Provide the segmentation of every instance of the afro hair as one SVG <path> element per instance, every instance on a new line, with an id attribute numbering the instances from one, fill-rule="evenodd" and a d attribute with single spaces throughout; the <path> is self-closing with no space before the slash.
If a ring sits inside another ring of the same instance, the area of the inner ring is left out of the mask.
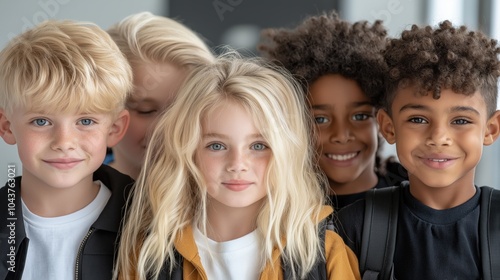
<path id="1" fill-rule="evenodd" d="M 497 81 L 500 74 L 500 65 L 498 55 L 500 51 L 497 41 L 489 38 L 481 32 L 469 31 L 466 26 L 453 27 L 451 21 L 444 21 L 435 29 L 430 26 L 420 27 L 413 25 L 410 30 L 403 31 L 400 38 L 390 39 L 384 53 L 384 57 L 389 69 L 386 82 L 386 95 L 381 97 L 384 101 L 384 107 L 389 113 L 391 104 L 398 89 L 413 86 L 417 94 L 424 95 L 432 93 L 434 99 L 440 99 L 441 89 L 450 89 L 454 92 L 470 96 L 479 90 L 484 98 L 490 116 L 495 112 L 497 103 Z"/>
<path id="2" fill-rule="evenodd" d="M 383 58 L 382 52 L 386 45 L 387 39 L 387 32 L 381 21 L 376 21 L 371 25 L 366 21 L 351 23 L 341 20 L 335 12 L 307 18 L 298 26 L 294 29 L 266 29 L 262 31 L 263 42 L 257 47 L 263 56 L 287 69 L 301 82 L 304 92 L 307 94 L 309 85 L 322 76 L 330 74 L 338 74 L 357 82 L 363 92 L 369 97 L 373 104 L 377 106 L 379 96 L 385 89 L 384 78 L 387 68 Z"/>

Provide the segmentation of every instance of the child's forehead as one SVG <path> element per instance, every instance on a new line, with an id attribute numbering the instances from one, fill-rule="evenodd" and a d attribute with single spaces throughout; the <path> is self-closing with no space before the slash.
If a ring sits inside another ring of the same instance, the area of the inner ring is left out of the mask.
<path id="1" fill-rule="evenodd" d="M 429 108 L 442 107 L 440 108 L 449 107 L 473 107 L 482 114 L 487 112 L 486 100 L 479 90 L 477 90 L 471 94 L 467 94 L 455 91 L 452 89 L 441 89 L 438 95 L 435 95 L 433 91 L 422 91 L 415 87 L 407 87 L 405 88 L 396 89 L 392 104 L 392 109 L 400 110 L 409 106 L 412 108 Z M 425 104 L 425 106 L 421 106 L 418 104 Z"/>

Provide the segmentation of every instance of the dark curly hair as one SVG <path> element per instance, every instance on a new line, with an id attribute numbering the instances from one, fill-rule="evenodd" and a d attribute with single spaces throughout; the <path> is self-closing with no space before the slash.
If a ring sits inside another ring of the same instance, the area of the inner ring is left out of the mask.
<path id="1" fill-rule="evenodd" d="M 309 85 L 324 75 L 333 74 L 338 74 L 344 77 L 355 81 L 374 106 L 380 107 L 380 98 L 385 90 L 384 80 L 387 69 L 382 52 L 387 44 L 387 31 L 380 20 L 375 21 L 371 26 L 367 21 L 360 21 L 352 23 L 341 20 L 336 12 L 332 12 L 306 18 L 300 25 L 293 29 L 263 29 L 262 34 L 263 42 L 257 47 L 264 57 L 285 68 L 301 83 L 304 93 L 308 94 Z M 385 174 L 385 165 L 382 161 L 381 152 L 382 139 L 379 137 L 377 153 L 375 161 L 375 165 L 379 174 Z"/>
<path id="2" fill-rule="evenodd" d="M 411 29 L 403 31 L 400 38 L 390 40 L 384 52 L 384 57 L 389 69 L 386 82 L 387 88 L 383 106 L 389 112 L 397 89 L 413 86 L 418 94 L 425 95 L 432 93 L 434 99 L 440 99 L 441 89 L 450 89 L 455 92 L 466 95 L 471 95 L 479 89 L 487 105 L 488 116 L 490 116 L 495 112 L 497 104 L 497 80 L 500 75 L 500 64 L 498 56 L 500 52 L 497 41 L 489 38 L 481 32 L 468 30 L 466 26 L 453 27 L 451 21 L 443 21 L 435 30 L 430 26 L 420 27 L 413 25 Z"/>
<path id="3" fill-rule="evenodd" d="M 387 32 L 380 20 L 371 25 L 366 21 L 351 23 L 341 20 L 335 11 L 307 18 L 298 26 L 294 29 L 266 29 L 262 31 L 263 42 L 257 47 L 263 56 L 289 70 L 302 85 L 305 93 L 309 92 L 307 87 L 322 76 L 329 74 L 338 74 L 355 81 L 376 106 L 379 96 L 385 90 L 384 77 L 387 68 L 381 52 L 385 48 Z"/>

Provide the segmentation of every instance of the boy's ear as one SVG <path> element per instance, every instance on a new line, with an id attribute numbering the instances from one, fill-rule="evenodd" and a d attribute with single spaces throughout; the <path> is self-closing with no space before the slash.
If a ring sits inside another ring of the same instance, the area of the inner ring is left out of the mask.
<path id="1" fill-rule="evenodd" d="M 13 145 L 16 144 L 16 141 L 13 133 L 12 132 L 10 127 L 11 125 L 10 121 L 7 118 L 5 111 L 2 109 L 0 109 L 0 135 L 4 140 L 7 144 Z"/>
<path id="2" fill-rule="evenodd" d="M 387 112 L 383 109 L 379 109 L 377 113 L 377 120 L 379 127 L 380 132 L 389 144 L 394 144 L 396 139 L 396 136 L 392 119 Z"/>
<path id="3" fill-rule="evenodd" d="M 107 145 L 108 147 L 112 147 L 115 145 L 122 139 L 126 132 L 129 125 L 130 120 L 130 116 L 129 111 L 124 109 L 118 115 L 111 126 L 108 136 L 107 141 Z"/>
<path id="4" fill-rule="evenodd" d="M 497 110 L 492 117 L 488 120 L 484 137 L 483 144 L 487 146 L 493 144 L 499 136 L 500 134 L 500 111 Z"/>

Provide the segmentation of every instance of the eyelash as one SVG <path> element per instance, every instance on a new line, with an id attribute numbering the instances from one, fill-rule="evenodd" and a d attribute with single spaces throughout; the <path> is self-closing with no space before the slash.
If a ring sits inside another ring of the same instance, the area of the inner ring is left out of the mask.
<path id="1" fill-rule="evenodd" d="M 226 150 L 227 149 L 223 144 L 219 143 L 211 143 L 207 145 L 207 147 L 209 150 L 216 151 Z M 253 143 L 250 147 L 252 150 L 261 151 L 265 150 L 269 148 L 266 144 L 258 142 L 259 143 Z M 221 147 L 218 149 L 214 149 L 214 146 L 217 145 Z M 257 148 L 258 149 L 254 148 L 258 145 L 259 145 L 263 146 L 259 149 Z"/>
<path id="2" fill-rule="evenodd" d="M 428 122 L 425 118 L 419 117 L 413 117 L 408 120 L 409 122 L 417 124 L 427 124 Z M 472 122 L 466 119 L 462 118 L 458 119 L 456 119 L 451 122 L 451 124 L 460 125 L 464 125 L 472 123 Z"/>

